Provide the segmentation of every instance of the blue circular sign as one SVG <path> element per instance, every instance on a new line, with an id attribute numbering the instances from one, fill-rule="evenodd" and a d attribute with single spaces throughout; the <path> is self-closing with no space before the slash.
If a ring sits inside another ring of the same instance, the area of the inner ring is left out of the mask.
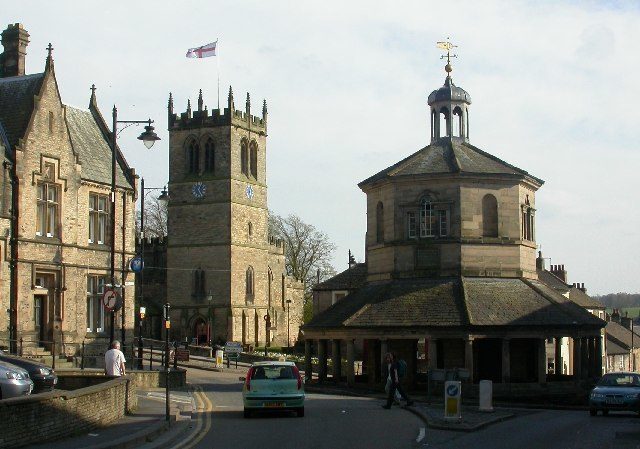
<path id="1" fill-rule="evenodd" d="M 449 385 L 447 388 L 447 395 L 450 396 L 457 396 L 458 394 L 458 389 L 457 385 Z"/>
<path id="2" fill-rule="evenodd" d="M 144 267 L 144 263 L 142 257 L 140 256 L 135 256 L 130 262 L 130 266 L 131 270 L 135 273 L 137 273 L 141 272 Z"/>

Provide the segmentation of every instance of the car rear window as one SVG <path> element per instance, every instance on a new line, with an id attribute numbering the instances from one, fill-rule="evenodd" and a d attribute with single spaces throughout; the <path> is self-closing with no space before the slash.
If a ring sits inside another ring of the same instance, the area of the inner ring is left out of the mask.
<path id="1" fill-rule="evenodd" d="M 273 365 L 269 366 L 260 366 L 254 367 L 251 378 L 252 380 L 271 379 L 295 379 L 293 371 L 292 366 L 282 366 Z"/>

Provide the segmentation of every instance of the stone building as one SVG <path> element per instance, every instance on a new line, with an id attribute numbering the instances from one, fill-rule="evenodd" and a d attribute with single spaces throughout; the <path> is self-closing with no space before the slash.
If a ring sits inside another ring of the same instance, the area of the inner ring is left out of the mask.
<path id="1" fill-rule="evenodd" d="M 207 110 L 200 90 L 196 109 L 192 111 L 190 100 L 184 113 L 174 114 L 173 97 L 169 96 L 168 117 L 170 166 L 169 185 L 167 265 L 167 298 L 171 305 L 172 331 L 175 338 L 195 339 L 200 343 L 233 340 L 249 345 L 280 344 L 294 344 L 302 318 L 303 284 L 286 275 L 283 243 L 268 236 L 267 182 L 267 107 L 264 101 L 261 117 L 252 115 L 250 98 L 247 94 L 245 111 L 235 109 L 233 94 L 230 88 L 226 109 Z"/>
<path id="2" fill-rule="evenodd" d="M 23 339 L 25 352 L 42 351 L 41 347 L 51 350 L 54 341 L 56 353 L 74 354 L 82 341 L 109 343 L 109 317 L 101 305 L 101 295 L 110 273 L 110 223 L 111 153 L 108 128 L 97 106 L 95 90 L 91 94 L 88 111 L 63 104 L 58 88 L 50 44 L 43 73 L 25 74 L 25 60 L 29 34 L 20 24 L 14 24 L 1 33 L 4 51 L 0 57 L 0 143 L 3 159 L 0 198 L 0 310 L 11 312 L 0 314 L 0 346 L 13 346 L 8 340 Z M 118 151 L 115 207 L 117 231 L 115 241 L 116 278 L 121 282 L 127 274 L 125 263 L 134 253 L 135 174 Z M 133 296 L 123 292 L 125 310 L 116 315 L 116 337 L 121 338 L 121 328 L 131 329 L 133 325 Z"/>
<path id="3" fill-rule="evenodd" d="M 543 184 L 542 180 L 470 144 L 470 94 L 454 84 L 447 63 L 445 85 L 428 95 L 431 144 L 361 182 L 359 186 L 366 195 L 367 207 L 366 250 L 366 281 L 362 287 L 334 304 L 303 327 L 307 360 L 310 365 L 312 347 L 318 350 L 320 379 L 327 377 L 327 354 L 332 353 L 334 380 L 345 374 L 347 383 L 355 382 L 353 363 L 357 348 L 361 347 L 368 382 L 379 382 L 382 355 L 387 351 L 394 351 L 408 362 L 410 379 L 415 379 L 421 370 L 458 369 L 472 380 L 487 379 L 502 383 L 547 381 L 546 340 L 552 338 L 572 339 L 575 359 L 574 374 L 579 378 L 601 373 L 601 329 L 605 323 L 539 280 L 536 266 L 535 193 Z M 341 372 L 340 357 L 347 355 L 346 373 Z"/>

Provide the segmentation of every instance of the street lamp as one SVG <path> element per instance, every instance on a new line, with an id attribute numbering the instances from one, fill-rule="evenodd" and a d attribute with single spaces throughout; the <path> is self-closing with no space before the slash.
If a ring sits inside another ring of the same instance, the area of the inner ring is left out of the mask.
<path id="1" fill-rule="evenodd" d="M 206 299 L 208 303 L 209 307 L 209 311 L 208 324 L 207 328 L 209 345 L 212 349 L 213 347 L 213 318 L 212 307 L 213 297 L 211 289 L 209 289 L 207 296 L 206 294 Z"/>
<path id="2" fill-rule="evenodd" d="M 287 299 L 286 301 L 287 307 L 287 346 L 289 347 L 291 346 L 290 341 L 290 305 L 292 301 L 291 299 Z"/>
<path id="3" fill-rule="evenodd" d="M 110 270 L 111 286 L 114 289 L 116 285 L 115 278 L 115 248 L 116 214 L 116 181 L 117 151 L 117 140 L 118 132 L 117 127 L 118 123 L 126 124 L 123 130 L 132 125 L 146 123 L 145 131 L 137 138 L 142 141 L 149 150 L 156 141 L 160 139 L 155 132 L 152 125 L 153 121 L 150 119 L 143 121 L 119 121 L 117 118 L 117 109 L 114 104 L 112 112 L 113 121 L 111 142 L 112 158 L 111 200 L 111 246 L 110 250 L 111 262 Z M 115 313 L 112 309 L 110 319 L 110 343 L 114 342 L 115 322 Z M 122 321 L 121 325 L 122 337 L 122 344 L 124 347 L 125 341 L 125 325 L 124 296 L 122 299 Z"/>
<path id="4" fill-rule="evenodd" d="M 146 312 L 146 308 L 140 305 L 139 310 L 139 332 L 138 355 L 138 369 L 143 370 L 143 341 L 142 337 L 143 321 Z"/>
<path id="5" fill-rule="evenodd" d="M 165 303 L 163 313 L 164 317 L 165 337 L 165 354 L 164 358 L 165 378 L 165 392 L 166 396 L 165 401 L 165 417 L 166 421 L 170 422 L 170 381 L 169 377 L 170 373 L 169 362 L 169 342 L 170 320 L 170 303 Z"/>

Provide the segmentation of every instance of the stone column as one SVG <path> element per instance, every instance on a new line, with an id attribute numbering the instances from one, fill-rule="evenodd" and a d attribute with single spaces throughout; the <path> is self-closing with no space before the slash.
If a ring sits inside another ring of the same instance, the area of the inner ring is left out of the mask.
<path id="1" fill-rule="evenodd" d="M 312 379 L 312 349 L 311 340 L 305 340 L 305 382 L 310 382 Z"/>
<path id="2" fill-rule="evenodd" d="M 428 369 L 432 370 L 437 368 L 437 360 L 438 356 L 437 351 L 437 339 L 430 337 L 428 340 Z"/>
<path id="3" fill-rule="evenodd" d="M 573 375 L 576 380 L 580 379 L 582 375 L 582 368 L 581 363 L 582 359 L 581 355 L 582 353 L 581 344 L 582 342 L 580 338 L 573 337 Z"/>
<path id="4" fill-rule="evenodd" d="M 595 340 L 595 361 L 594 365 L 595 367 L 595 371 L 594 375 L 597 377 L 602 377 L 603 365 L 602 367 L 603 361 L 602 340 L 602 336 L 598 336 Z"/>
<path id="5" fill-rule="evenodd" d="M 341 377 L 341 351 L 340 340 L 334 339 L 332 342 L 332 374 L 334 382 L 339 382 Z"/>
<path id="6" fill-rule="evenodd" d="M 589 355 L 588 338 L 584 336 L 581 340 L 581 378 L 584 379 L 588 378 L 589 374 Z"/>
<path id="7" fill-rule="evenodd" d="M 595 339 L 596 338 L 592 337 L 587 338 L 588 350 L 589 363 L 588 376 L 590 378 L 594 377 L 595 373 Z"/>
<path id="8" fill-rule="evenodd" d="M 537 340 L 537 379 L 538 383 L 546 383 L 547 364 L 546 349 L 546 338 L 541 338 Z"/>
<path id="9" fill-rule="evenodd" d="M 506 338 L 502 340 L 502 383 L 510 383 L 510 339 Z"/>
<path id="10" fill-rule="evenodd" d="M 380 379 L 383 379 L 384 376 L 386 371 L 386 363 L 385 356 L 388 351 L 388 343 L 386 339 L 382 340 L 380 340 Z"/>
<path id="11" fill-rule="evenodd" d="M 469 372 L 469 380 L 472 384 L 474 381 L 474 377 L 473 354 L 473 337 L 468 337 L 465 341 L 465 367 Z"/>
<path id="12" fill-rule="evenodd" d="M 354 371 L 355 353 L 354 339 L 349 339 L 346 341 L 347 363 L 347 385 L 352 387 L 355 383 L 355 373 Z"/>
<path id="13" fill-rule="evenodd" d="M 377 371 L 376 368 L 376 340 L 370 339 L 367 342 L 367 369 L 368 385 L 375 385 L 377 381 L 376 376 Z"/>
<path id="14" fill-rule="evenodd" d="M 319 362 L 318 375 L 319 381 L 322 382 L 326 380 L 327 374 L 327 340 L 321 338 L 318 342 L 318 364 Z"/>
<path id="15" fill-rule="evenodd" d="M 562 349 L 562 345 L 563 337 L 555 337 L 555 370 L 554 370 L 556 375 L 563 374 L 563 370 Z"/>

